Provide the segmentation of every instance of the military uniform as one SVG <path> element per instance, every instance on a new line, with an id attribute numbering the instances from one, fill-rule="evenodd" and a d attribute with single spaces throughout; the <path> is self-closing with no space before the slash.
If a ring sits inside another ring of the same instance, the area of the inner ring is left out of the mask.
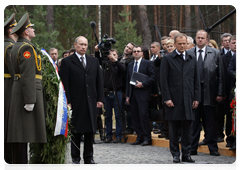
<path id="1" fill-rule="evenodd" d="M 11 94 L 13 78 L 14 74 L 11 63 L 10 56 L 11 51 L 15 43 L 15 42 L 12 38 L 8 37 L 8 33 L 9 34 L 7 31 L 11 28 L 14 27 L 17 23 L 15 19 L 15 14 L 12 14 L 8 20 L 4 23 L 4 31 L 6 31 L 7 32 L 4 39 L 4 158 L 7 163 L 11 163 L 11 144 L 7 143 L 6 144 L 7 138 L 7 127 L 9 111 L 9 107 Z"/>
<path id="2" fill-rule="evenodd" d="M 45 119 L 43 98 L 42 85 L 41 61 L 41 57 L 38 55 L 34 46 L 27 38 L 19 37 L 17 42 L 13 48 L 11 52 L 11 60 L 12 64 L 15 74 L 14 78 L 11 98 L 10 109 L 8 124 L 8 131 L 7 142 L 12 143 L 21 143 L 24 145 L 22 147 L 24 151 L 23 155 L 26 156 L 25 149 L 27 143 L 47 143 L 46 132 Z M 19 36 L 29 26 L 33 26 L 28 19 L 28 14 L 25 14 L 21 19 L 18 24 L 12 32 L 12 33 L 16 32 Z M 34 107 L 32 111 L 28 111 L 23 107 L 27 104 L 34 104 Z"/>

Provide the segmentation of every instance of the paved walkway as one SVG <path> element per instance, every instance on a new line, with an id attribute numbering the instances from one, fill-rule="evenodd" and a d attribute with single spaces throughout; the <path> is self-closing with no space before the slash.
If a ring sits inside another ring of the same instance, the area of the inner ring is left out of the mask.
<path id="1" fill-rule="evenodd" d="M 72 163 L 70 153 L 70 144 L 68 144 L 68 151 L 66 154 L 66 161 L 63 170 L 89 169 L 98 170 L 151 170 L 155 169 L 160 170 L 160 169 L 187 170 L 197 169 L 202 170 L 212 170 L 216 169 L 219 170 L 234 169 L 238 169 L 238 157 L 222 156 L 212 156 L 208 154 L 204 153 L 198 153 L 198 155 L 192 157 L 196 162 L 196 164 L 173 163 L 169 148 L 166 148 L 154 146 L 144 146 L 136 145 L 138 146 L 133 146 L 128 143 L 120 143 L 116 144 L 112 143 L 104 143 L 100 144 L 94 144 L 94 162 L 98 163 L 97 167 L 85 167 L 82 159 L 80 167 L 72 167 Z M 81 143 L 81 156 L 82 158 L 83 143 Z"/>

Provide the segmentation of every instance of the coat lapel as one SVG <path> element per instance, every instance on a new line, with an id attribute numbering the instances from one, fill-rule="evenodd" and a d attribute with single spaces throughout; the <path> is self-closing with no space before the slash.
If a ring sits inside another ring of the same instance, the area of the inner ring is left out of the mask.
<path id="1" fill-rule="evenodd" d="M 144 68 L 144 63 L 145 65 L 144 59 L 142 59 L 140 65 L 138 72 L 142 73 L 142 68 Z"/>
<path id="2" fill-rule="evenodd" d="M 86 58 L 86 73 L 88 71 L 91 66 L 93 62 L 92 63 L 92 58 L 89 56 L 85 54 Z"/>
<path id="3" fill-rule="evenodd" d="M 74 53 L 72 57 L 72 62 L 82 69 L 82 70 L 86 70 L 83 68 L 83 66 L 76 54 Z"/>

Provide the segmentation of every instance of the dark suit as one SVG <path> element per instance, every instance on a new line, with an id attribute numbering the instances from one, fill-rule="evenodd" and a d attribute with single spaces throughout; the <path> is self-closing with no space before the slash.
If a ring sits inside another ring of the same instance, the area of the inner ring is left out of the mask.
<path id="1" fill-rule="evenodd" d="M 227 71 L 228 75 L 231 79 L 231 86 L 230 86 L 231 92 L 233 90 L 233 89 L 236 85 L 236 52 L 232 57 L 232 58 L 229 64 Z M 227 139 L 227 143 L 231 145 L 235 145 L 236 147 L 236 137 L 235 137 L 231 135 L 229 135 Z M 235 96 L 232 93 L 232 92 L 230 93 L 229 98 L 230 102 Z"/>
<path id="2" fill-rule="evenodd" d="M 84 154 L 83 152 L 84 161 L 92 159 L 93 153 L 93 134 L 96 130 L 97 118 L 97 108 L 96 106 L 98 101 L 104 102 L 102 77 L 101 73 L 98 59 L 90 56 L 86 55 L 86 68 L 84 68 L 81 62 L 75 53 L 70 56 L 63 59 L 61 63 L 61 78 L 63 83 L 67 98 L 68 104 L 71 104 L 73 112 L 72 113 L 71 125 L 73 126 L 72 132 L 74 136 L 70 139 L 80 148 L 80 133 L 84 133 Z M 80 161 L 80 152 L 72 142 L 71 149 L 71 154 L 74 161 Z"/>
<path id="3" fill-rule="evenodd" d="M 227 69 L 228 76 L 231 77 L 231 85 L 230 89 L 232 90 L 233 88 L 236 84 L 235 85 L 236 81 L 236 53 L 235 53 L 232 58 Z M 232 100 L 234 97 L 232 93 L 230 93 L 229 98 L 229 100 Z"/>
<path id="4" fill-rule="evenodd" d="M 200 135 L 202 128 L 201 122 L 203 125 L 205 134 L 205 140 L 209 148 L 210 152 L 218 152 L 217 140 L 216 125 L 215 126 L 216 120 L 216 103 L 217 105 L 216 98 L 218 96 L 224 96 L 224 86 L 223 65 L 222 60 L 220 55 L 220 51 L 210 47 L 206 46 L 204 61 L 203 74 L 204 79 L 201 83 L 201 101 L 197 109 L 196 108 L 195 120 L 192 125 L 192 131 L 191 135 L 192 137 L 191 152 L 197 152 L 199 139 Z M 187 51 L 188 55 L 196 57 L 197 56 L 196 47 Z M 202 122 L 201 121 L 202 118 Z"/>
<path id="5" fill-rule="evenodd" d="M 222 54 L 222 58 L 224 69 L 225 83 L 225 91 L 226 93 L 224 103 L 224 114 L 220 115 L 219 115 L 221 123 L 220 121 L 219 125 L 220 125 L 218 130 L 222 132 L 223 130 L 222 131 L 224 124 L 224 117 L 226 113 L 226 132 L 227 140 L 226 138 L 227 143 L 232 143 L 233 141 L 231 137 L 228 136 L 231 134 L 232 124 L 232 114 L 230 106 L 230 102 L 229 97 L 231 93 L 231 83 L 232 81 L 230 76 L 228 75 L 227 70 L 230 62 L 232 58 L 232 53 L 230 50 L 227 54 L 223 55 Z"/>
<path id="6" fill-rule="evenodd" d="M 126 97 L 129 97 L 131 111 L 132 115 L 133 129 L 136 131 L 137 135 L 137 140 L 140 141 L 151 141 L 151 134 L 150 123 L 148 113 L 148 105 L 151 98 L 151 86 L 154 82 L 156 80 L 155 69 L 152 62 L 148 60 L 142 59 L 139 68 L 138 72 L 146 75 L 149 76 L 148 80 L 144 82 L 142 82 L 143 86 L 142 88 L 137 88 L 129 83 L 133 72 L 134 61 L 130 63 L 129 63 L 127 71 L 126 95 Z"/>
<path id="7" fill-rule="evenodd" d="M 160 74 L 160 80 L 162 96 L 164 101 L 172 100 L 174 107 L 169 107 L 165 104 L 165 112 L 166 114 L 165 119 L 169 121 L 169 130 L 170 146 L 170 150 L 173 156 L 180 156 L 178 138 L 178 130 L 181 129 L 181 136 L 182 157 L 186 157 L 190 156 L 189 149 L 191 145 L 191 133 L 190 129 L 192 122 L 195 118 L 194 110 L 192 108 L 193 101 L 200 101 L 200 82 L 197 65 L 196 58 L 185 53 L 185 61 L 181 56 L 177 54 L 176 50 L 171 53 L 163 57 L 161 65 Z"/>

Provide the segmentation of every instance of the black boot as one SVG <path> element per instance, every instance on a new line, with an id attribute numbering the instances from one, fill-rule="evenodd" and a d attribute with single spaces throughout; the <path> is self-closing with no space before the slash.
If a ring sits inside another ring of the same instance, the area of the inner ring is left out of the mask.
<path id="1" fill-rule="evenodd" d="M 99 129 L 100 139 L 100 140 L 104 141 L 105 139 L 104 135 L 103 134 L 103 129 Z"/>
<path id="2" fill-rule="evenodd" d="M 13 146 L 13 164 L 15 168 L 15 170 L 30 170 L 27 165 L 28 165 L 27 148 L 27 143 L 14 143 Z"/>

